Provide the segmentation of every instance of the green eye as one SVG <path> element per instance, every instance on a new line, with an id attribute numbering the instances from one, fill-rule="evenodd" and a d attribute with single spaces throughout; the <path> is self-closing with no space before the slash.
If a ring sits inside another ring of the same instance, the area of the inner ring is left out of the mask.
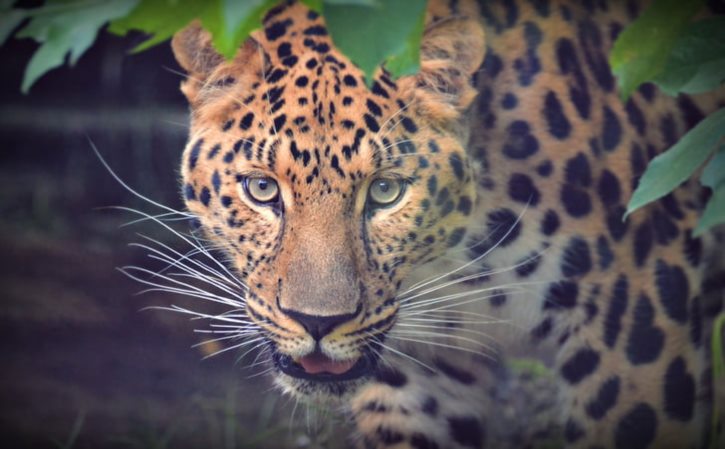
<path id="1" fill-rule="evenodd" d="M 381 206 L 387 206 L 396 202 L 402 195 L 404 188 L 404 183 L 398 179 L 388 178 L 376 178 L 371 184 L 369 190 L 369 198 L 371 202 Z"/>
<path id="2" fill-rule="evenodd" d="M 253 200 L 260 203 L 270 203 L 276 201 L 279 195 L 279 188 L 276 181 L 269 177 L 248 177 L 243 182 L 244 189 L 248 196 Z"/>

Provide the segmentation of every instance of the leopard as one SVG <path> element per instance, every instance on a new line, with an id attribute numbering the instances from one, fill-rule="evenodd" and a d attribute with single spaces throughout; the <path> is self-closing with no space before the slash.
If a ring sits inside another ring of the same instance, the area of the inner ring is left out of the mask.
<path id="1" fill-rule="evenodd" d="M 284 395 L 339 411 L 353 427 L 348 444 L 366 448 L 490 448 L 490 417 L 500 412 L 489 398 L 504 357 L 516 348 L 548 364 L 557 393 L 553 414 L 564 445 L 569 448 L 700 448 L 712 437 L 712 379 L 707 341 L 723 300 L 723 244 L 714 232 L 694 234 L 707 195 L 696 181 L 687 181 L 672 192 L 624 218 L 629 200 L 648 164 L 723 103 L 722 88 L 715 94 L 667 96 L 651 83 L 642 84 L 625 102 L 607 59 L 617 35 L 647 7 L 642 1 L 431 0 L 426 7 L 419 72 L 394 78 L 384 65 L 368 76 L 336 47 L 321 15 L 299 2 L 284 2 L 271 9 L 230 60 L 215 51 L 211 36 L 197 20 L 172 37 L 172 50 L 185 75 L 180 87 L 190 106 L 189 137 L 181 161 L 181 193 L 205 240 L 239 281 L 239 337 L 260 342 L 273 382 Z"/>

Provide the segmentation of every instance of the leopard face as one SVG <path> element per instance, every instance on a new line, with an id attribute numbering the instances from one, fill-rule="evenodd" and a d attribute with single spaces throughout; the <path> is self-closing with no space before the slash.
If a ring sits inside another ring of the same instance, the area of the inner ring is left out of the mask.
<path id="1" fill-rule="evenodd" d="M 267 344 L 280 386 L 290 393 L 317 398 L 346 395 L 373 375 L 389 329 L 395 325 L 399 304 L 398 295 L 410 272 L 463 241 L 469 216 L 476 201 L 476 166 L 467 158 L 466 110 L 476 94 L 469 81 L 483 58 L 483 36 L 479 24 L 465 20 L 453 21 L 428 29 L 423 45 L 421 74 L 393 81 L 387 73 L 379 70 L 369 89 L 360 70 L 334 48 L 321 18 L 297 4 L 276 8 L 265 18 L 264 27 L 247 41 L 233 61 L 226 62 L 211 48 L 209 36 L 196 24 L 176 35 L 173 44 L 178 61 L 190 73 L 182 88 L 192 108 L 191 136 L 183 157 L 183 193 L 189 210 L 198 217 L 209 240 L 224 252 L 245 287 L 246 312 Z"/>

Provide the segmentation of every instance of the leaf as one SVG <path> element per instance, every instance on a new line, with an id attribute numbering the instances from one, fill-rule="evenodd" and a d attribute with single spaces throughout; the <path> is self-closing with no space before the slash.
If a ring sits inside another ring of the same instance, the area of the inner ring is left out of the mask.
<path id="1" fill-rule="evenodd" d="M 24 20 L 28 17 L 27 11 L 19 9 L 7 10 L 0 9 L 0 46 L 2 46 L 15 28 Z"/>
<path id="2" fill-rule="evenodd" d="M 725 134 L 725 108 L 721 108 L 706 118 L 681 138 L 679 142 L 663 153 L 659 155 L 650 162 L 628 204 L 625 218 L 634 211 L 651 202 L 660 198 L 676 188 L 694 172 L 707 158 L 712 152 L 715 146 Z"/>
<path id="3" fill-rule="evenodd" d="M 98 30 L 108 21 L 125 15 L 135 6 L 138 0 L 97 0 L 74 3 L 55 1 L 41 8 L 26 11 L 32 20 L 18 32 L 17 36 L 32 38 L 41 44 L 32 57 L 26 68 L 21 89 L 26 94 L 37 79 L 51 69 L 63 65 L 66 55 L 70 55 L 69 60 L 70 65 L 74 65 L 95 40 Z"/>
<path id="4" fill-rule="evenodd" d="M 203 17 L 209 7 L 218 8 L 218 0 L 209 1 L 189 0 L 142 0 L 129 14 L 112 22 L 108 28 L 109 32 L 120 35 L 124 35 L 132 30 L 142 31 L 153 36 L 133 49 L 131 53 L 136 53 L 147 49 L 172 37 L 174 33 L 182 29 L 194 19 Z"/>
<path id="5" fill-rule="evenodd" d="M 301 4 L 302 3 L 310 9 L 318 13 L 322 13 L 322 5 L 323 1 L 321 0 L 301 0 Z"/>
<path id="6" fill-rule="evenodd" d="M 700 178 L 701 184 L 714 190 L 708 201 L 702 216 L 697 226 L 694 231 L 694 235 L 698 236 L 707 229 L 714 225 L 725 222 L 725 144 L 722 144 L 719 149 L 705 167 Z"/>
<path id="7" fill-rule="evenodd" d="M 725 17 L 715 17 L 699 21 L 692 24 L 681 34 L 675 43 L 662 73 L 654 80 L 663 91 L 670 95 L 674 96 L 681 92 L 693 94 L 712 90 L 718 87 L 725 78 Z"/>
<path id="8" fill-rule="evenodd" d="M 713 192 L 697 225 L 692 235 L 699 236 L 707 229 L 718 224 L 725 222 L 725 184 L 720 184 Z"/>
<path id="9" fill-rule="evenodd" d="M 209 12 L 202 20 L 204 27 L 212 33 L 214 46 L 219 53 L 229 59 L 234 57 L 242 43 L 252 31 L 262 26 L 262 20 L 267 11 L 278 2 L 274 0 L 220 0 L 217 9 L 218 16 L 214 17 L 213 12 Z"/>
<path id="10" fill-rule="evenodd" d="M 323 10 L 328 29 L 336 46 L 357 65 L 363 70 L 369 85 L 372 81 L 372 76 L 376 68 L 386 60 L 391 61 L 390 69 L 394 77 L 417 71 L 419 66 L 419 47 L 423 29 L 421 25 L 425 12 L 427 2 L 423 0 L 386 0 L 371 6 L 343 5 L 324 2 Z"/>
<path id="11" fill-rule="evenodd" d="M 655 0 L 644 12 L 639 18 L 622 31 L 614 45 L 609 59 L 612 70 L 617 77 L 622 99 L 626 100 L 629 96 L 641 83 L 654 79 L 664 70 L 670 53 L 679 35 L 686 27 L 692 18 L 703 6 L 705 0 Z"/>

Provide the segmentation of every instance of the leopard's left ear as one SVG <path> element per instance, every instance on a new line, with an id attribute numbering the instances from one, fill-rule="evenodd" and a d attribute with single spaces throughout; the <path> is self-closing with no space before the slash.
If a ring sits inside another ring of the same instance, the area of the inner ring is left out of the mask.
<path id="1" fill-rule="evenodd" d="M 476 18 L 466 17 L 449 17 L 428 25 L 423 37 L 421 47 L 421 69 L 417 75 L 400 79 L 400 84 L 403 89 L 408 90 L 423 112 L 436 119 L 447 120 L 456 118 L 470 106 L 477 93 L 473 81 L 473 75 L 481 66 L 485 53 L 485 36 L 482 24 Z"/>

